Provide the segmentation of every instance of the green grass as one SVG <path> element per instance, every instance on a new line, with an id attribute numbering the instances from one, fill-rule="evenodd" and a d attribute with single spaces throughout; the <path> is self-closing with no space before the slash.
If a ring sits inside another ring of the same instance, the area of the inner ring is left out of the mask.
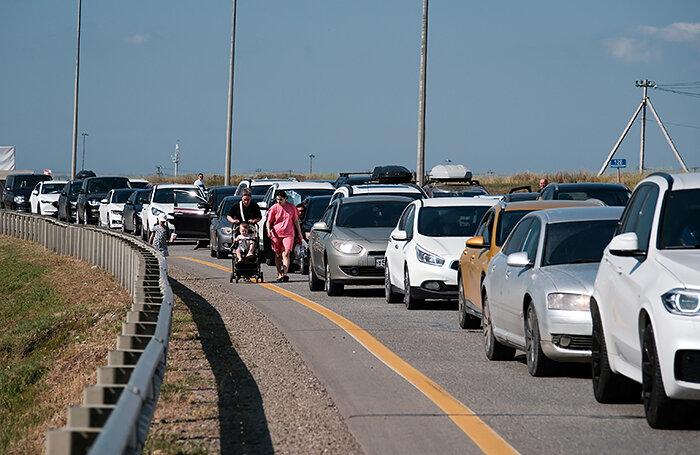
<path id="1" fill-rule="evenodd" d="M 146 442 L 143 449 L 142 454 L 160 453 L 170 455 L 205 455 L 209 452 L 200 448 L 189 449 L 185 448 L 184 444 L 179 440 L 178 434 L 168 433 L 166 434 L 160 434 L 153 437 L 149 437 Z"/>
<path id="2" fill-rule="evenodd" d="M 41 400 L 42 382 L 63 346 L 78 342 L 75 336 L 92 323 L 92 318 L 83 314 L 84 307 L 78 306 L 69 307 L 59 291 L 51 286 L 46 278 L 49 269 L 32 261 L 31 253 L 17 241 L 0 237 L 0 328 L 0 385 L 0 453 L 5 453 L 10 443 L 23 435 L 27 428 L 42 423 L 47 416 L 35 411 L 35 404 Z"/>

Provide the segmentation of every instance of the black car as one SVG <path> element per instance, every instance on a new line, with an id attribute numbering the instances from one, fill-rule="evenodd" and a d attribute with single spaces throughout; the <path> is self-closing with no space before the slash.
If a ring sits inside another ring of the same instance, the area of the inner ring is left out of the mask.
<path id="1" fill-rule="evenodd" d="M 210 225 L 209 210 L 205 199 L 201 196 L 201 192 L 193 189 L 179 189 L 175 188 L 173 191 L 173 200 L 174 204 L 173 219 L 174 230 L 178 239 L 196 239 L 198 242 L 203 241 L 205 245 L 209 240 L 209 223 Z"/>
<path id="2" fill-rule="evenodd" d="M 628 187 L 620 183 L 550 183 L 541 191 L 541 199 L 546 200 L 584 200 L 595 199 L 600 201 L 609 206 L 625 206 L 630 196 L 631 192 Z"/>
<path id="3" fill-rule="evenodd" d="M 99 211 L 100 201 L 105 198 L 108 192 L 113 189 L 124 188 L 131 188 L 129 179 L 125 177 L 113 176 L 103 176 L 99 177 L 89 177 L 83 180 L 81 188 L 78 195 L 76 208 L 77 212 L 76 223 L 92 224 L 96 224 L 99 218 Z"/>
<path id="4" fill-rule="evenodd" d="M 308 196 L 303 202 L 297 206 L 302 213 L 299 220 L 302 234 L 304 241 L 308 241 L 310 231 L 314 223 L 320 220 L 329 204 L 331 197 L 330 195 L 322 195 L 320 196 Z M 292 261 L 299 269 L 302 274 L 308 274 L 308 256 L 304 257 L 297 257 L 293 255 Z"/>
<path id="5" fill-rule="evenodd" d="M 218 208 L 221 202 L 224 198 L 228 196 L 232 196 L 236 193 L 237 187 L 235 186 L 215 186 L 208 188 L 207 196 L 207 205 L 210 210 L 214 211 Z"/>
<path id="6" fill-rule="evenodd" d="M 133 191 L 125 203 L 122 214 L 122 232 L 137 233 L 141 232 L 141 218 L 140 214 L 144 200 L 147 196 L 150 190 L 146 189 L 138 189 Z"/>
<path id="7" fill-rule="evenodd" d="M 65 184 L 59 196 L 57 203 L 58 212 L 57 213 L 58 220 L 63 220 L 72 223 L 76 216 L 77 199 L 79 191 L 82 186 L 82 179 L 77 179 L 75 180 L 71 180 Z"/>
<path id="8" fill-rule="evenodd" d="M 52 180 L 51 175 L 37 174 L 12 174 L 7 177 L 3 194 L 2 203 L 3 209 L 18 210 L 16 211 L 31 212 L 29 199 L 32 191 L 38 182 Z"/>

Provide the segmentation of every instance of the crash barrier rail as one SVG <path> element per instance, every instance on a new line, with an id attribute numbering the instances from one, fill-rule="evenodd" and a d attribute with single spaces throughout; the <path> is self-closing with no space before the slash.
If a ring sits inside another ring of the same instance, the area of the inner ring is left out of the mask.
<path id="1" fill-rule="evenodd" d="M 66 426 L 47 433 L 46 453 L 50 455 L 77 454 L 137 454 L 142 450 L 153 415 L 165 370 L 171 325 L 173 294 L 167 278 L 167 265 L 163 256 L 149 245 L 133 237 L 92 226 L 71 225 L 51 218 L 0 210 L 0 234 L 11 236 L 38 243 L 59 254 L 69 255 L 100 267 L 112 273 L 133 297 L 134 301 L 118 338 L 116 349 L 108 353 L 108 365 L 97 368 L 97 385 L 84 387 L 82 405 L 69 407 Z"/>

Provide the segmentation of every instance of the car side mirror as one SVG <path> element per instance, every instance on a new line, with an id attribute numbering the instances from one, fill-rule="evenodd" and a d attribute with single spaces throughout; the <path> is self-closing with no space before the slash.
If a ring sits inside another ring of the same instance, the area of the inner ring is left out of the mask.
<path id="1" fill-rule="evenodd" d="M 616 256 L 627 257 L 646 257 L 646 252 L 639 250 L 638 242 L 638 238 L 635 232 L 627 232 L 613 237 L 608 247 L 611 254 Z"/>
<path id="2" fill-rule="evenodd" d="M 488 246 L 489 245 L 485 244 L 483 236 L 476 236 L 466 240 L 465 245 L 467 247 L 480 248 L 484 248 Z"/>
<path id="3" fill-rule="evenodd" d="M 267 203 L 263 201 L 259 202 L 258 201 L 259 208 L 265 210 L 267 209 Z"/>
<path id="4" fill-rule="evenodd" d="M 100 203 L 102 204 L 106 204 L 108 203 L 108 199 L 105 198 L 101 200 Z"/>
<path id="5" fill-rule="evenodd" d="M 534 264 L 530 260 L 528 256 L 527 252 L 517 252 L 511 254 L 507 256 L 506 262 L 508 266 L 521 268 L 528 267 L 532 266 Z"/>
<path id="6" fill-rule="evenodd" d="M 406 241 L 408 238 L 407 232 L 402 230 L 398 230 L 391 235 L 392 239 L 398 241 Z"/>
<path id="7" fill-rule="evenodd" d="M 33 190 L 31 194 L 34 195 L 38 195 L 39 193 L 39 191 L 37 190 Z"/>
<path id="8" fill-rule="evenodd" d="M 312 227 L 312 230 L 315 230 L 323 232 L 330 232 L 330 228 L 329 227 L 325 222 L 321 221 L 318 221 L 320 222 L 316 222 Z"/>

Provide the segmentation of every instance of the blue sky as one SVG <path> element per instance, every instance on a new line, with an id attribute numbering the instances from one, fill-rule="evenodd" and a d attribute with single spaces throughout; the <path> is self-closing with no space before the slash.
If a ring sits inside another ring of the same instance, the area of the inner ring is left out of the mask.
<path id="1" fill-rule="evenodd" d="M 644 78 L 663 84 L 700 81 L 700 1 L 495 1 L 434 0 L 430 1 L 425 169 L 449 160 L 466 165 L 476 173 L 506 174 L 521 171 L 598 170 L 642 99 L 642 92 L 633 82 Z M 284 170 L 308 173 L 311 152 L 315 172 L 362 171 L 384 164 L 399 164 L 416 169 L 421 0 L 238 0 L 232 173 Z M 176 140 L 180 142 L 180 171 L 224 174 L 231 9 L 231 0 L 83 0 L 79 132 L 87 132 L 85 167 L 104 174 L 153 175 L 157 166 L 172 175 Z M 3 0 L 0 4 L 0 145 L 16 145 L 18 168 L 70 173 L 77 14 L 77 1 Z M 656 90 L 648 95 L 689 167 L 700 167 L 700 98 Z M 678 164 L 649 111 L 647 129 L 646 165 L 653 168 L 678 168 Z M 636 169 L 639 157 L 639 119 L 616 155 Z M 78 170 L 82 156 L 82 141 L 78 142 Z"/>

